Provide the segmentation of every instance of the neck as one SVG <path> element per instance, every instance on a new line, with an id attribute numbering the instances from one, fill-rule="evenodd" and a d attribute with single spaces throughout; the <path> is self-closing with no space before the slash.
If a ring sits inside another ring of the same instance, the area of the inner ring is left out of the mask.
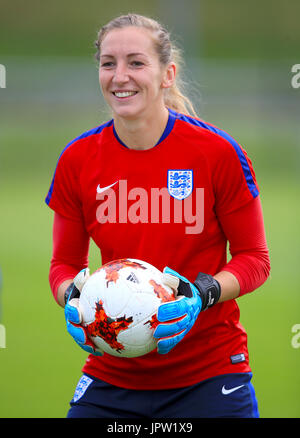
<path id="1" fill-rule="evenodd" d="M 163 107 L 161 112 L 153 117 L 149 118 L 143 117 L 136 119 L 128 119 L 116 116 L 114 118 L 114 127 L 119 137 L 125 145 L 131 149 L 142 150 L 150 149 L 157 144 L 165 129 L 168 121 L 169 113 L 167 108 Z"/>

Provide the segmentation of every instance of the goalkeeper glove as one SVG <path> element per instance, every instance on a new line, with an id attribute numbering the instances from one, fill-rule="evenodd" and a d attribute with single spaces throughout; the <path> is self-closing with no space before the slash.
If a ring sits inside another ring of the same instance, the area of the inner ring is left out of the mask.
<path id="1" fill-rule="evenodd" d="M 81 291 L 85 283 L 89 277 L 89 269 L 85 268 L 79 272 L 76 276 L 73 281 L 67 289 L 65 295 L 65 316 L 67 328 L 68 333 L 72 336 L 76 343 L 83 349 L 89 353 L 99 356 L 103 356 L 103 352 L 95 346 L 88 336 L 86 329 L 81 324 L 82 320 L 82 316 L 81 312 L 79 308 L 79 299 Z"/>
<path id="2" fill-rule="evenodd" d="M 205 310 L 218 302 L 221 292 L 220 283 L 209 274 L 199 273 L 194 283 L 189 282 L 187 279 L 171 269 L 166 267 L 163 272 L 163 283 L 173 288 L 176 288 L 178 292 L 176 300 L 171 302 L 163 303 L 159 306 L 157 317 L 160 324 L 156 327 L 153 337 L 158 338 L 157 347 L 158 354 L 166 354 L 180 342 L 193 326 L 200 312 Z"/>

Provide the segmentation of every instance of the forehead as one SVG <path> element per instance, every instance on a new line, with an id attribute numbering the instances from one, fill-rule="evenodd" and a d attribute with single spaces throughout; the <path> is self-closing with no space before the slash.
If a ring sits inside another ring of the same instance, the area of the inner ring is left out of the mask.
<path id="1" fill-rule="evenodd" d="M 135 27 L 128 27 L 121 29 L 114 29 L 108 32 L 105 36 L 101 44 L 101 56 L 107 55 L 111 55 L 131 53 L 139 53 L 152 56 L 155 55 L 154 41 L 151 32 L 147 29 Z"/>

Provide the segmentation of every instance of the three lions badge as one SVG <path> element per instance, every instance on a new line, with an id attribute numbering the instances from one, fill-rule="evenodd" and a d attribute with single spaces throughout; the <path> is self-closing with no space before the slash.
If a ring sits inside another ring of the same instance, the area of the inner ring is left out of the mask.
<path id="1" fill-rule="evenodd" d="M 193 187 L 193 170 L 179 170 L 168 170 L 168 186 L 167 184 L 169 195 L 178 200 L 182 200 L 188 197 L 192 193 Z"/>

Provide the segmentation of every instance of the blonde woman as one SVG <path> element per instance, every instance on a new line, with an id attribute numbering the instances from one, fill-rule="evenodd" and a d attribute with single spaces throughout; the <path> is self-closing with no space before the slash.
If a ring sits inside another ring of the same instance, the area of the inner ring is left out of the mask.
<path id="1" fill-rule="evenodd" d="M 80 347 L 90 353 L 83 367 L 83 374 L 75 391 L 67 417 L 131 418 L 226 417 L 255 417 L 259 415 L 251 376 L 246 333 L 239 321 L 238 297 L 256 289 L 267 280 L 270 267 L 258 187 L 251 162 L 245 151 L 229 134 L 197 117 L 189 100 L 184 95 L 180 86 L 180 56 L 166 29 L 150 18 L 134 14 L 129 14 L 114 19 L 100 30 L 96 43 L 100 86 L 104 97 L 112 112 L 112 120 L 82 134 L 67 144 L 59 158 L 46 202 L 54 210 L 53 249 L 49 278 L 55 300 L 64 308 L 68 331 Z M 164 281 L 178 290 L 177 300 L 160 306 L 158 313 L 159 324 L 153 334 L 157 339 L 157 350 L 138 358 L 118 358 L 98 351 L 80 324 L 81 317 L 77 302 L 81 287 L 88 277 L 88 250 L 92 238 L 101 251 L 103 264 L 116 259 L 129 257 L 144 260 L 164 271 Z M 226 247 L 229 242 L 232 259 L 226 260 Z M 160 208 L 153 198 L 153 192 L 160 194 Z M 111 194 L 113 209 L 108 208 L 107 199 Z"/>

